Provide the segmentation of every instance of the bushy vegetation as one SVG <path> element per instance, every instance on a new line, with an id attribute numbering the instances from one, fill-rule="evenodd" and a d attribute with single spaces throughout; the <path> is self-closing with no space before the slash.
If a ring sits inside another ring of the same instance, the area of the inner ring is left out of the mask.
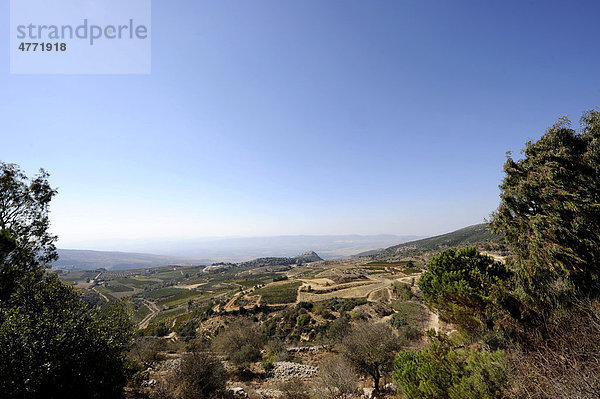
<path id="1" fill-rule="evenodd" d="M 417 351 L 401 351 L 396 357 L 394 364 L 394 380 L 398 385 L 406 399 L 469 399 L 473 398 L 490 399 L 503 397 L 503 393 L 509 385 L 508 374 L 508 362 L 503 349 L 492 352 L 475 348 L 471 349 L 456 346 L 443 334 L 437 335 L 432 331 L 429 335 L 430 343 L 427 347 Z"/>
<path id="2" fill-rule="evenodd" d="M 409 284 L 395 281 L 392 286 L 392 292 L 395 298 L 402 301 L 407 301 L 417 297 L 412 291 L 411 287 Z"/>
<path id="3" fill-rule="evenodd" d="M 358 388 L 357 382 L 359 379 L 352 364 L 350 364 L 346 358 L 340 355 L 334 355 L 329 357 L 321 364 L 319 376 L 316 386 L 316 390 L 319 397 L 331 399 L 346 399 L 351 397 L 357 392 Z"/>
<path id="4" fill-rule="evenodd" d="M 248 367 L 250 363 L 257 361 L 261 359 L 261 350 L 264 344 L 258 326 L 247 320 L 242 319 L 227 327 L 213 340 L 213 348 L 219 353 L 224 355 L 235 365 L 240 369 Z"/>
<path id="5" fill-rule="evenodd" d="M 164 396 L 171 399 L 201 399 L 218 397 L 225 392 L 227 378 L 227 374 L 223 365 L 216 357 L 209 352 L 193 352 L 183 356 L 180 367 L 176 368 L 168 378 L 167 392 Z"/>
<path id="6" fill-rule="evenodd" d="M 314 312 L 324 317 L 326 316 L 328 312 L 334 312 L 343 313 L 352 311 L 355 307 L 366 304 L 368 300 L 361 298 L 334 298 L 329 300 L 318 302 L 314 304 Z"/>
<path id="7" fill-rule="evenodd" d="M 495 304 L 497 303 L 498 290 L 509 280 L 511 273 L 504 264 L 496 261 L 490 256 L 480 254 L 474 246 L 460 249 L 448 249 L 443 251 L 429 262 L 426 273 L 424 273 L 419 281 L 419 287 L 422 291 L 425 302 L 430 308 L 438 312 L 441 319 L 456 325 L 464 331 L 476 331 L 489 325 L 493 316 Z"/>
<path id="8" fill-rule="evenodd" d="M 48 174 L 43 171 L 31 181 L 14 165 L 0 163 L 0 390 L 5 398 L 48 398 L 81 397 L 94 398 L 117 397 L 125 383 L 124 352 L 131 341 L 132 327 L 125 303 L 115 302 L 99 308 L 90 307 L 72 287 L 60 281 L 55 274 L 45 275 L 46 264 L 56 258 L 54 243 L 56 238 L 48 233 L 48 205 L 56 191 L 51 188 L 47 180 Z"/>
<path id="9" fill-rule="evenodd" d="M 52 275 L 43 280 L 27 275 L 20 280 L 20 286 L 0 309 L 0 366 L 0 388 L 6 397 L 37 397 L 42 391 L 47 398 L 63 397 L 68 394 L 83 397 L 104 397 L 114 395 L 120 391 L 125 382 L 122 353 L 128 346 L 133 330 L 124 303 L 110 303 L 104 311 L 89 310 L 79 294 Z"/>
<path id="10" fill-rule="evenodd" d="M 427 304 L 439 312 L 440 317 L 457 325 L 470 345 L 463 348 L 453 345 L 446 337 L 430 335 L 430 345 L 416 352 L 402 351 L 395 360 L 395 378 L 406 398 L 466 398 L 479 397 L 594 398 L 600 391 L 600 382 L 598 365 L 600 333 L 598 297 L 600 292 L 600 168 L 600 111 L 590 111 L 583 115 L 581 131 L 572 130 L 564 118 L 551 127 L 539 141 L 527 143 L 523 158 L 516 161 L 509 157 L 505 165 L 506 176 L 501 187 L 501 204 L 492 217 L 491 226 L 494 232 L 504 236 L 513 256 L 509 257 L 506 267 L 472 248 L 446 250 L 431 260 L 419 283 Z"/>

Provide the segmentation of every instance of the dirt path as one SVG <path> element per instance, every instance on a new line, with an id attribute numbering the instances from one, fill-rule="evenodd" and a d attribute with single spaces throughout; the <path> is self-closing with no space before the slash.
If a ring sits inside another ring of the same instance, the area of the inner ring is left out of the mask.
<path id="1" fill-rule="evenodd" d="M 92 290 L 100 295 L 107 303 L 110 302 L 109 298 L 107 297 L 102 293 L 95 288 L 97 287 L 93 287 Z"/>
<path id="2" fill-rule="evenodd" d="M 148 307 L 150 309 L 151 313 L 146 316 L 138 325 L 139 328 L 142 329 L 147 327 L 151 319 L 155 316 L 160 312 L 160 310 L 157 305 L 153 302 L 146 300 L 144 300 L 144 305 Z"/>
<path id="3" fill-rule="evenodd" d="M 440 328 L 439 321 L 439 317 L 436 313 L 430 312 L 429 311 L 428 319 L 425 324 L 425 330 L 434 329 L 438 332 Z"/>
<path id="4" fill-rule="evenodd" d="M 177 285 L 173 286 L 173 288 L 190 289 L 194 289 L 206 284 L 207 283 L 196 283 L 198 284 L 184 285 Z"/>

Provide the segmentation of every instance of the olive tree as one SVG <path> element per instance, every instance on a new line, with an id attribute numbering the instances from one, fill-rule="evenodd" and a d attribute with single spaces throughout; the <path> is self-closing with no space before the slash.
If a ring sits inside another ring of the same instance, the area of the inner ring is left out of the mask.
<path id="1" fill-rule="evenodd" d="M 391 370 L 392 365 L 395 353 L 401 348 L 402 344 L 399 338 L 395 336 L 392 330 L 388 325 L 384 323 L 362 322 L 352 327 L 350 331 L 343 340 L 341 345 L 342 353 L 356 369 L 358 371 L 373 378 L 374 388 L 378 390 L 381 377 L 383 373 Z"/>

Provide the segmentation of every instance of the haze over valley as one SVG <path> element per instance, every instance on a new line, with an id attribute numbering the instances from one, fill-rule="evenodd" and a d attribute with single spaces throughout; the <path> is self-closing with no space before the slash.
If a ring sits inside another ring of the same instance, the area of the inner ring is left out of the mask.
<path id="1" fill-rule="evenodd" d="M 208 238 L 200 240 L 155 240 L 119 241 L 96 244 L 94 250 L 59 249 L 59 259 L 52 265 L 64 267 L 96 268 L 100 267 L 115 268 L 126 268 L 163 266 L 169 264 L 187 265 L 192 264 L 208 264 L 218 262 L 240 262 L 262 257 L 294 256 L 307 251 L 315 251 L 325 259 L 336 258 L 354 255 L 366 251 L 383 248 L 420 238 L 416 236 L 405 236 L 383 235 L 371 236 L 351 235 L 329 236 L 303 236 L 285 236 L 242 238 Z M 107 247 L 108 250 L 98 251 L 99 247 Z M 114 247 L 118 247 L 118 251 L 113 251 Z"/>

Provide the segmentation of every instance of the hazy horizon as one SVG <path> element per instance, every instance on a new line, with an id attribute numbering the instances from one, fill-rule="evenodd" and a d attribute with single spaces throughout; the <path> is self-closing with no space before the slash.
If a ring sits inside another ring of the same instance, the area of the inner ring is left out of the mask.
<path id="1" fill-rule="evenodd" d="M 215 261 L 225 260 L 230 261 L 248 260 L 266 256 L 293 256 L 310 251 L 314 251 L 326 258 L 342 257 L 356 254 L 367 251 L 391 246 L 426 237 L 413 235 L 382 235 L 292 235 L 249 237 L 215 237 L 193 238 L 117 239 L 108 239 L 100 241 L 83 241 L 57 245 L 64 250 L 82 250 L 135 253 L 211 259 Z"/>

